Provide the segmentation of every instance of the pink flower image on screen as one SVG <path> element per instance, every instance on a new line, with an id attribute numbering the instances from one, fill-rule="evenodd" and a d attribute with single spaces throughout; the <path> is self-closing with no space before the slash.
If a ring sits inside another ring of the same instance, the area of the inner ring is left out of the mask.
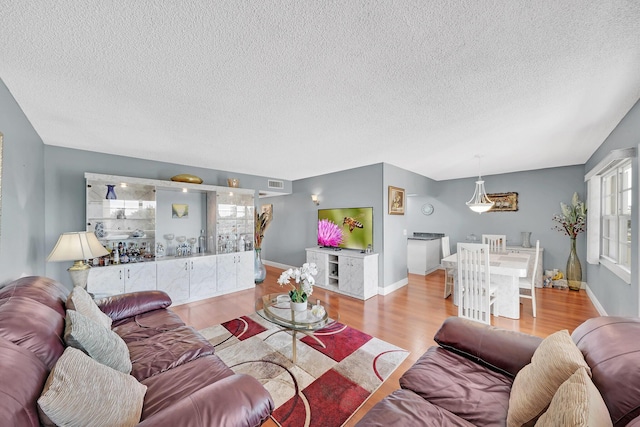
<path id="1" fill-rule="evenodd" d="M 324 246 L 336 247 L 342 243 L 343 237 L 341 228 L 336 224 L 331 221 L 326 219 L 321 219 L 318 224 L 318 244 Z"/>

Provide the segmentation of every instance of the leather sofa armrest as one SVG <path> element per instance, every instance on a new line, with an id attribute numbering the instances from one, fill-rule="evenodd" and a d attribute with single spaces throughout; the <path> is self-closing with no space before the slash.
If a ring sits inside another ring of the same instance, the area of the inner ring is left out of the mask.
<path id="1" fill-rule="evenodd" d="M 172 302 L 171 298 L 163 291 L 140 291 L 138 292 L 126 293 L 103 298 L 96 301 L 97 306 L 114 321 L 135 316 L 136 315 L 159 309 L 163 309 L 169 307 Z"/>
<path id="2" fill-rule="evenodd" d="M 508 330 L 457 317 L 449 317 L 443 323 L 433 339 L 442 347 L 448 350 L 464 356 L 479 363 L 513 377 L 526 365 L 531 362 L 531 358 L 542 339 L 535 336 Z"/>
<path id="3" fill-rule="evenodd" d="M 274 403 L 268 391 L 255 378 L 242 374 L 236 374 L 220 380 L 201 389 L 142 420 L 138 427 L 173 427 L 177 426 L 186 427 L 217 426 L 260 426 L 270 415 L 274 409 Z"/>

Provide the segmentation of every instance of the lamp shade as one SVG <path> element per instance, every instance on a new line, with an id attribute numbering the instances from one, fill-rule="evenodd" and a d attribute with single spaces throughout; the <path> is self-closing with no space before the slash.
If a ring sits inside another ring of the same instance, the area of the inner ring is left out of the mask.
<path id="1" fill-rule="evenodd" d="M 471 199 L 466 203 L 469 208 L 475 212 L 479 213 L 486 212 L 492 208 L 495 203 L 488 198 L 484 185 L 484 181 L 480 178 L 476 181 L 476 185 L 474 193 Z"/>
<path id="2" fill-rule="evenodd" d="M 55 246 L 47 258 L 48 262 L 67 261 L 73 261 L 90 259 L 106 255 L 108 255 L 108 251 L 102 246 L 93 232 L 69 232 L 61 234 Z"/>

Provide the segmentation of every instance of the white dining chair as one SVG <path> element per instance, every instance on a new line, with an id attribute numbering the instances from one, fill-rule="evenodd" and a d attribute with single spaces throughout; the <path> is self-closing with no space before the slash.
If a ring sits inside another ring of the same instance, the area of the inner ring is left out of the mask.
<path id="1" fill-rule="evenodd" d="M 490 280 L 489 245 L 485 244 L 458 243 L 457 248 L 458 271 L 457 282 L 459 299 L 458 304 L 458 316 L 487 324 L 491 323 L 490 316 L 491 308 L 493 305 L 495 317 L 495 304 L 497 293 L 497 288 L 492 286 Z"/>
<path id="2" fill-rule="evenodd" d="M 489 244 L 489 251 L 493 253 L 502 252 L 506 252 L 506 235 L 500 235 L 482 234 L 482 244 Z"/>
<path id="3" fill-rule="evenodd" d="M 455 269 L 451 268 L 445 268 L 445 273 L 444 296 L 445 299 L 452 294 L 453 290 L 455 273 Z M 451 255 L 450 246 L 450 241 L 449 236 L 445 236 L 441 238 L 442 252 L 442 257 L 445 258 Z"/>
<path id="4" fill-rule="evenodd" d="M 536 315 L 536 297 L 535 280 L 537 272 L 540 249 L 539 245 L 539 241 L 537 239 L 535 249 L 535 255 L 532 273 L 532 277 L 520 278 L 519 280 L 520 294 L 520 298 L 531 299 L 533 316 L 535 319 Z"/>

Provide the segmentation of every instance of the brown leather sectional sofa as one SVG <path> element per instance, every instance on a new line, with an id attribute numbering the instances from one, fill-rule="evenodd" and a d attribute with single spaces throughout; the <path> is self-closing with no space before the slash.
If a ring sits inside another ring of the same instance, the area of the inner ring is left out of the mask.
<path id="1" fill-rule="evenodd" d="M 533 336 L 489 326 L 451 316 L 444 322 L 434 338 L 439 345 L 429 349 L 400 379 L 400 388 L 374 406 L 357 425 L 363 426 L 505 426 L 511 389 L 516 374 L 531 361 L 531 357 L 542 340 Z M 598 317 L 588 320 L 574 330 L 571 336 L 591 370 L 592 380 L 603 398 L 614 426 L 640 426 L 640 318 Z"/>
<path id="2" fill-rule="evenodd" d="M 100 309 L 113 319 L 112 330 L 123 338 L 128 347 L 133 368 L 131 375 L 147 387 L 139 426 L 258 426 L 269 417 L 274 405 L 269 393 L 257 380 L 249 376 L 236 374 L 217 357 L 211 344 L 192 328 L 188 327 L 169 308 L 171 300 L 164 292 L 148 291 L 121 295 L 99 301 Z M 50 371 L 66 348 L 62 338 L 65 325 L 66 299 L 69 291 L 61 284 L 45 277 L 24 277 L 0 289 L 0 419 L 3 426 L 40 426 L 37 403 Z"/>

